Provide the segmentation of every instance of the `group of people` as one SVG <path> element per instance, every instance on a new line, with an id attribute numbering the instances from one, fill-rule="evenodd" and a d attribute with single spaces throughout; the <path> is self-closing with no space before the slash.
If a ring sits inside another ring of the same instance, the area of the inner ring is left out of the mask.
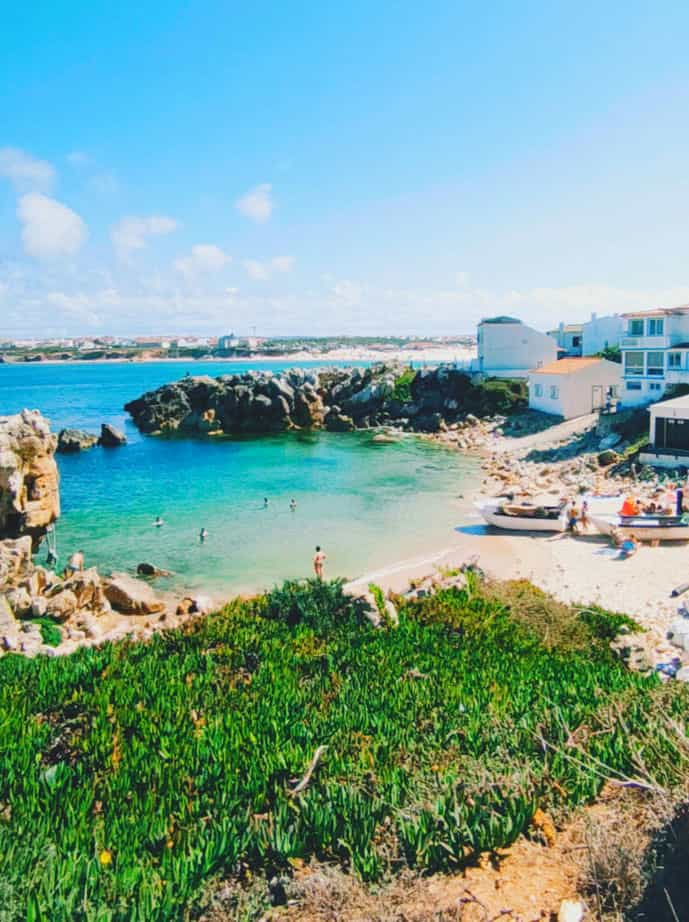
<path id="1" fill-rule="evenodd" d="M 290 510 L 294 512 L 296 510 L 297 506 L 296 500 L 292 497 L 290 500 L 289 506 Z M 265 509 L 269 507 L 269 501 L 267 497 L 264 497 L 263 504 L 263 508 Z"/>
<path id="2" fill-rule="evenodd" d="M 684 488 L 680 485 L 670 484 L 666 491 L 659 488 L 648 502 L 642 503 L 632 494 L 626 495 L 620 513 L 623 516 L 653 515 L 658 516 L 681 516 L 689 511 L 684 502 Z"/>

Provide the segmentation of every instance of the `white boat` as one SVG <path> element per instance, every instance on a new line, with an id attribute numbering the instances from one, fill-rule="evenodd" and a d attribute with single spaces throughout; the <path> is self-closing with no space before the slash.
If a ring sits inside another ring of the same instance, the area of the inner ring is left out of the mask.
<path id="1" fill-rule="evenodd" d="M 590 522 L 603 534 L 612 535 L 615 530 L 626 536 L 633 534 L 639 541 L 689 541 L 689 516 L 662 516 L 651 514 L 642 514 L 635 516 L 624 516 L 619 514 L 607 515 L 589 515 Z"/>
<path id="2" fill-rule="evenodd" d="M 564 532 L 567 526 L 566 505 L 539 505 L 532 503 L 520 503 L 507 500 L 492 500 L 475 504 L 482 516 L 488 524 L 502 529 L 522 531 L 557 532 Z"/>

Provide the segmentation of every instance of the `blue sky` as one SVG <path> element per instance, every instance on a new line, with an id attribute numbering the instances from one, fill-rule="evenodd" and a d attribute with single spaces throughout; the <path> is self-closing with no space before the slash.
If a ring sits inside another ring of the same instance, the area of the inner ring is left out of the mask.
<path id="1" fill-rule="evenodd" d="M 306 3 L 157 2 L 84 3 L 53 0 L 6 8 L 0 38 L 0 337 L 49 334 L 258 331 L 265 334 L 395 333 L 430 334 L 470 332 L 482 315 L 510 311 L 541 327 L 598 313 L 688 301 L 689 129 L 689 9 L 685 4 L 388 2 Z"/>

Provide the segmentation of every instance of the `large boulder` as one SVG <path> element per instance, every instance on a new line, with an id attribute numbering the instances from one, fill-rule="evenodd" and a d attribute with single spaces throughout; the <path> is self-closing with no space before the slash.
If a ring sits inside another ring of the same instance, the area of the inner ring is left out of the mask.
<path id="1" fill-rule="evenodd" d="M 0 541 L 0 586 L 15 584 L 24 577 L 29 575 L 32 569 L 32 540 L 30 536 Z"/>
<path id="2" fill-rule="evenodd" d="M 35 549 L 49 527 L 58 518 L 60 510 L 57 466 L 54 457 L 57 441 L 55 436 L 51 434 L 48 422 L 38 411 L 23 410 L 20 414 L 0 418 L 0 538 L 14 538 L 29 535 Z"/>
<path id="3" fill-rule="evenodd" d="M 15 618 L 11 608 L 5 597 L 0 594 L 0 652 L 8 652 L 17 648 L 19 641 L 19 626 Z"/>
<path id="4" fill-rule="evenodd" d="M 103 423 L 101 427 L 101 433 L 97 443 L 103 447 L 117 447 L 125 445 L 127 441 L 126 436 L 120 430 L 108 423 Z"/>
<path id="5" fill-rule="evenodd" d="M 113 573 L 111 578 L 104 583 L 104 592 L 113 609 L 124 614 L 150 614 L 160 612 L 165 609 L 165 605 L 155 594 L 152 588 L 146 583 L 136 579 L 124 573 Z"/>
<path id="6" fill-rule="evenodd" d="M 87 610 L 101 614 L 110 610 L 110 605 L 100 576 L 96 568 L 92 567 L 75 573 L 67 579 L 57 583 L 46 590 L 45 595 L 49 600 L 58 595 L 65 592 L 73 593 L 76 599 L 76 606 L 78 610 Z M 137 585 L 139 581 L 133 580 Z"/>
<path id="7" fill-rule="evenodd" d="M 57 453 L 75 453 L 92 448 L 98 443 L 98 438 L 94 435 L 78 429 L 67 428 L 61 430 L 58 435 L 57 448 Z"/>

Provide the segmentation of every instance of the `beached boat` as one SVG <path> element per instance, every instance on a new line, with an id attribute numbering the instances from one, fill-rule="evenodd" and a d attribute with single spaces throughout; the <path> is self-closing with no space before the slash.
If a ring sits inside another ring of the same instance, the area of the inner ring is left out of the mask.
<path id="1" fill-rule="evenodd" d="M 642 514 L 635 516 L 623 516 L 619 514 L 597 515 L 589 515 L 590 522 L 603 534 L 610 535 L 617 531 L 626 536 L 633 534 L 640 541 L 689 541 L 689 516 Z"/>
<path id="2" fill-rule="evenodd" d="M 482 516 L 488 524 L 502 529 L 524 531 L 563 532 L 567 528 L 566 506 L 561 504 L 557 505 L 540 505 L 533 503 L 521 503 L 499 500 L 493 500 L 475 504 Z"/>

